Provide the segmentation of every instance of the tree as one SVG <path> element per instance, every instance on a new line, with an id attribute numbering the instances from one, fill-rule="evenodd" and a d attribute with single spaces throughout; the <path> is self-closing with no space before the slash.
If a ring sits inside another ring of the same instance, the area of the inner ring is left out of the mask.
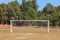
<path id="1" fill-rule="evenodd" d="M 37 6 L 37 1 L 35 0 L 28 0 L 27 3 L 28 10 L 30 8 L 31 8 L 35 9 L 37 12 L 38 4 Z"/>
<path id="2" fill-rule="evenodd" d="M 52 6 L 49 2 L 44 8 L 43 11 L 46 15 L 48 17 L 48 21 L 49 19 L 51 21 L 53 26 L 55 25 L 56 27 L 57 16 L 57 12 L 55 7 L 53 7 L 53 4 Z"/>
<path id="3" fill-rule="evenodd" d="M 37 2 L 36 0 L 32 0 L 33 9 L 37 10 L 38 7 Z"/>
<path id="4" fill-rule="evenodd" d="M 30 7 L 31 9 L 33 6 L 32 1 L 28 0 L 27 3 L 28 11 Z"/>
<path id="5" fill-rule="evenodd" d="M 10 16 L 11 19 L 9 20 L 14 19 L 18 19 L 18 15 L 20 15 L 20 6 L 18 2 L 16 1 L 14 1 L 8 4 L 8 12 Z"/>
<path id="6" fill-rule="evenodd" d="M 49 3 L 44 7 L 43 12 L 50 14 L 54 13 L 55 12 L 55 8 L 53 7 L 54 6 Z"/>
<path id="7" fill-rule="evenodd" d="M 32 8 L 30 8 L 26 15 L 26 19 L 29 20 L 37 20 L 38 19 L 38 15 L 37 11 Z"/>
<path id="8" fill-rule="evenodd" d="M 7 18 L 6 13 L 7 13 L 7 9 L 6 4 L 1 4 L 0 7 L 0 23 L 2 24 L 6 22 Z"/>
<path id="9" fill-rule="evenodd" d="M 16 1 L 14 1 L 7 4 L 8 11 L 7 9 L 7 12 L 9 13 L 6 14 L 8 18 L 8 21 L 13 20 L 19 20 L 20 19 L 20 15 L 21 11 L 20 12 L 21 8 L 20 10 L 20 4 Z"/>
<path id="10" fill-rule="evenodd" d="M 26 12 L 27 10 L 27 5 L 26 0 L 22 0 L 21 9 L 22 12 Z"/>
<path id="11" fill-rule="evenodd" d="M 56 7 L 57 13 L 58 24 L 60 27 L 60 6 L 58 6 Z"/>
<path id="12" fill-rule="evenodd" d="M 25 16 L 26 17 L 27 10 L 28 12 L 26 0 L 22 0 L 22 3 L 20 8 L 21 8 L 22 15 L 22 19 L 25 20 L 26 20 Z"/>

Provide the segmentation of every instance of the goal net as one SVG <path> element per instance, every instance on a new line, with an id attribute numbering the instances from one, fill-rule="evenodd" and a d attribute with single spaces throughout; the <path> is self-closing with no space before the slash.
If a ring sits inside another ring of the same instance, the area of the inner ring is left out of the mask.
<path id="1" fill-rule="evenodd" d="M 33 30 L 31 31 L 36 30 L 49 32 L 50 30 L 49 31 L 50 25 L 49 24 L 49 20 L 10 20 L 10 32 L 15 32 L 13 31 L 20 30 L 21 31 L 23 29 L 27 29 L 25 30 L 29 29 L 27 30 L 31 29 Z"/>

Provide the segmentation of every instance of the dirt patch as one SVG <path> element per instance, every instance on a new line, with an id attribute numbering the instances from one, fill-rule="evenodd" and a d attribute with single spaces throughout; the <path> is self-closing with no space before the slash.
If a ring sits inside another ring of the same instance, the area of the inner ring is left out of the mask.
<path id="1" fill-rule="evenodd" d="M 0 28 L 9 28 L 10 26 L 11 25 L 3 24 L 5 25 L 1 24 L 0 23 Z"/>
<path id="2" fill-rule="evenodd" d="M 60 32 L 55 31 L 57 32 L 54 31 L 47 33 L 38 32 L 40 33 L 34 33 L 34 30 L 33 33 L 28 32 L 30 33 L 24 33 L 23 31 L 23 34 L 20 30 L 20 33 L 5 33 L 7 32 L 3 33 L 0 33 L 0 40 L 60 40 Z M 30 30 L 29 29 L 29 31 L 30 31 Z"/>
<path id="3" fill-rule="evenodd" d="M 42 31 L 44 32 L 40 31 L 39 27 L 38 30 L 35 28 L 33 30 L 30 28 L 21 28 L 17 27 L 16 29 L 20 29 L 17 31 L 12 33 L 8 32 L 1 32 L 0 30 L 0 40 L 60 40 L 60 29 L 54 29 L 52 28 L 49 33 Z M 14 31 L 15 31 L 15 30 L 14 29 Z M 32 32 L 32 33 L 31 34 L 31 32 Z"/>

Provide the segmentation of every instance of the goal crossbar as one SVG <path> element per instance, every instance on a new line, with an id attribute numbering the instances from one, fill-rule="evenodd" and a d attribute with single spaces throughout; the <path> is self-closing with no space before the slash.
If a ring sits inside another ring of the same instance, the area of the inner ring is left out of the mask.
<path id="1" fill-rule="evenodd" d="M 50 21 L 48 20 L 9 20 L 12 21 Z"/>

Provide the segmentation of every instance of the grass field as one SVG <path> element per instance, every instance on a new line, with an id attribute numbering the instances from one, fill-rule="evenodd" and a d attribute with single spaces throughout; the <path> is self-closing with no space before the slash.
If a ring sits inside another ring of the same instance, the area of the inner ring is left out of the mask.
<path id="1" fill-rule="evenodd" d="M 60 40 L 60 29 L 50 29 L 50 32 L 48 34 L 47 31 L 41 31 L 40 29 L 36 29 L 26 28 L 18 28 L 19 31 L 16 30 L 15 29 L 13 33 L 8 32 L 10 31 L 7 31 L 3 30 L 5 31 L 0 31 L 0 40 Z M 19 29 L 20 29 L 21 30 L 19 30 Z"/>

